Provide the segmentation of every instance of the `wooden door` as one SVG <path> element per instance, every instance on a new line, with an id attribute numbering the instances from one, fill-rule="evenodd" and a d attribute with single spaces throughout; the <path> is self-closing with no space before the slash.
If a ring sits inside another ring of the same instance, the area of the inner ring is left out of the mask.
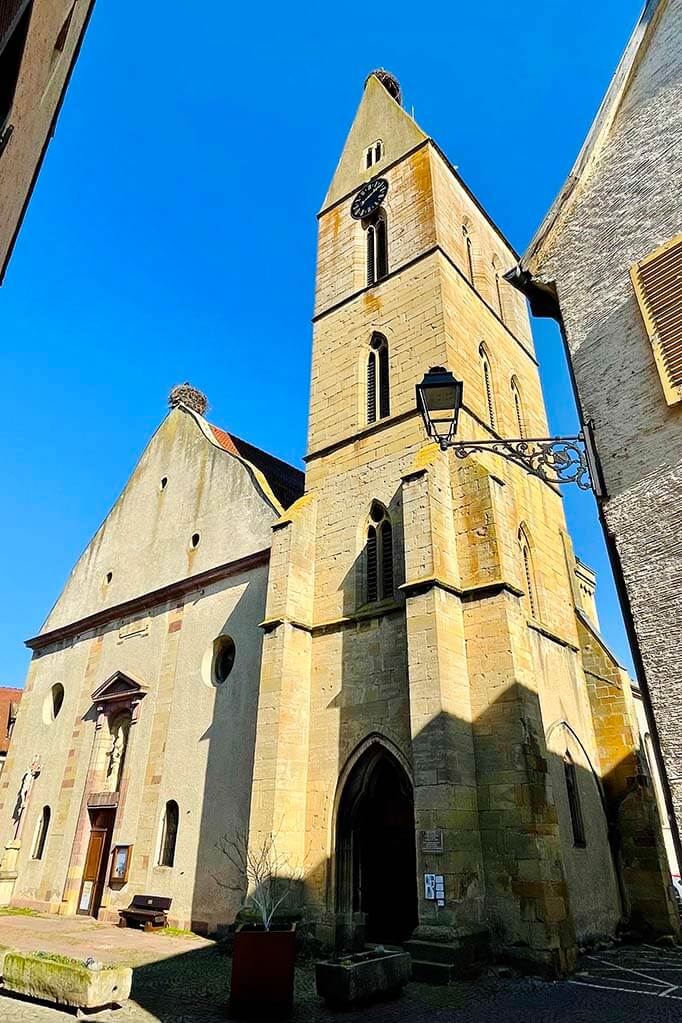
<path id="1" fill-rule="evenodd" d="M 107 864 L 113 827 L 113 815 L 100 811 L 92 823 L 83 875 L 81 890 L 77 912 L 82 915 L 96 916 L 99 910 L 106 878 Z"/>

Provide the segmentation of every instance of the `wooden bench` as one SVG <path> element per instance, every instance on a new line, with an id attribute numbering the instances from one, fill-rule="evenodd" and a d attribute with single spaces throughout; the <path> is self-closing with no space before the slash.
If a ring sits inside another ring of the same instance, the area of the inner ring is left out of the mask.
<path id="1" fill-rule="evenodd" d="M 119 911 L 120 918 L 118 927 L 126 927 L 132 925 L 140 925 L 145 932 L 167 927 L 167 914 L 172 902 L 171 898 L 155 896 L 135 895 L 129 907 Z"/>

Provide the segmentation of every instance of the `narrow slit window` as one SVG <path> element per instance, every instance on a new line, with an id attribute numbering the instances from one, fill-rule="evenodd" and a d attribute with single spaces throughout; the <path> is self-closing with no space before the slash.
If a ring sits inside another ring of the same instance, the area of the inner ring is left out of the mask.
<path id="1" fill-rule="evenodd" d="M 49 72 L 50 77 L 64 51 L 68 37 L 75 7 L 75 1 L 71 7 L 67 16 L 56 38 L 51 57 Z"/>
<path id="2" fill-rule="evenodd" d="M 365 157 L 364 164 L 366 170 L 370 168 L 381 160 L 383 156 L 383 144 L 382 140 L 377 140 L 365 150 Z"/>
<path id="3" fill-rule="evenodd" d="M 160 846 L 159 865 L 170 867 L 174 865 L 179 819 L 179 810 L 177 802 L 170 800 L 166 804 L 163 822 Z"/>
<path id="4" fill-rule="evenodd" d="M 584 824 L 579 792 L 576 767 L 570 754 L 567 750 L 564 760 L 565 779 L 575 847 L 582 848 L 586 847 L 586 840 Z"/>
<path id="5" fill-rule="evenodd" d="M 462 229 L 465 240 L 467 267 L 467 271 L 469 280 L 472 285 L 475 285 L 473 250 L 472 241 L 466 226 Z"/>
<path id="6" fill-rule="evenodd" d="M 498 308 L 500 318 L 503 322 L 505 321 L 504 312 L 503 302 L 502 298 L 500 277 L 498 272 L 496 270 L 495 274 L 495 278 L 496 292 Z"/>
<path id="7" fill-rule="evenodd" d="M 46 843 L 51 816 L 51 812 L 50 807 L 46 805 L 43 808 L 36 833 L 32 853 L 32 858 L 38 860 L 42 859 Z"/>

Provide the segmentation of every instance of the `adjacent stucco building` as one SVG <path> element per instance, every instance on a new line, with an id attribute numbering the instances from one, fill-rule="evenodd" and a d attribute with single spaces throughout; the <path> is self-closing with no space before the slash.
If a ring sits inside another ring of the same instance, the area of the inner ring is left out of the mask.
<path id="1" fill-rule="evenodd" d="M 407 942 L 421 975 L 448 974 L 457 958 L 494 951 L 556 973 L 573 966 L 578 942 L 613 932 L 625 920 L 654 934 L 678 932 L 655 803 L 644 782 L 629 684 L 595 631 L 593 575 L 574 556 L 558 487 L 491 451 L 462 460 L 428 442 L 415 402 L 415 385 L 431 365 L 448 366 L 465 383 L 460 432 L 470 438 L 547 434 L 547 420 L 525 300 L 500 277 L 517 256 L 435 143 L 402 108 L 397 80 L 384 71 L 371 74 L 320 215 L 305 488 L 302 474 L 207 423 L 203 398 L 189 387 L 174 390 L 172 411 L 150 443 L 125 490 L 78 563 L 38 636 L 0 795 L 4 899 L 61 913 L 87 913 L 113 920 L 135 893 L 172 896 L 171 921 L 207 930 L 231 922 L 240 900 L 220 887 L 228 867 L 215 848 L 221 836 L 247 833 L 254 850 L 275 839 L 278 859 L 300 883 L 306 917 L 320 939 L 343 948 L 369 940 Z"/>
<path id="2" fill-rule="evenodd" d="M 653 753 L 657 730 L 672 798 L 664 785 L 670 817 L 670 834 L 675 840 L 682 820 L 682 556 L 682 120 L 682 0 L 649 0 L 570 176 L 510 280 L 527 293 L 535 314 L 557 318 L 562 325 L 580 412 L 591 433 L 602 476 L 598 502 L 637 662 L 643 698 L 654 708 L 650 723 Z"/>
<path id="3" fill-rule="evenodd" d="M 93 6 L 93 0 L 4 0 L 0 5 L 0 278 L 1 282 L 48 145 L 55 131 L 58 116 Z"/>
<path id="4" fill-rule="evenodd" d="M 22 694 L 22 689 L 6 687 L 0 687 L 0 775 L 5 764 L 19 704 Z"/>

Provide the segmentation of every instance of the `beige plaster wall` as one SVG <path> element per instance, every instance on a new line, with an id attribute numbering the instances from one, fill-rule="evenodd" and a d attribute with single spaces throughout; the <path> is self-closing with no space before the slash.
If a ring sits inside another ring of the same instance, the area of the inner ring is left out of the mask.
<path id="1" fill-rule="evenodd" d="M 182 406 L 170 412 L 146 448 L 127 485 L 73 569 L 63 591 L 42 628 L 44 632 L 145 593 L 270 546 L 270 527 L 279 512 L 270 504 L 246 466 L 206 436 L 206 422 Z M 191 537 L 198 532 L 201 540 L 196 548 L 191 548 Z M 160 489 L 163 477 L 168 481 L 165 489 Z M 105 582 L 108 571 L 112 573 L 111 583 Z M 232 518 L 230 510 L 240 509 Z"/>
<path id="2" fill-rule="evenodd" d="M 82 867 L 69 867 L 79 818 L 88 825 L 82 802 L 94 739 L 96 714 L 90 694 L 117 670 L 129 673 L 149 688 L 131 730 L 113 842 L 134 843 L 130 882 L 117 891 L 105 890 L 102 915 L 116 918 L 115 908 L 128 904 L 134 892 L 172 896 L 171 919 L 180 925 L 207 928 L 232 920 L 240 896 L 226 893 L 213 881 L 214 873 L 226 879 L 230 873 L 214 846 L 222 834 L 248 828 L 262 638 L 268 568 L 264 565 L 125 618 L 115 617 L 107 625 L 46 648 L 33 658 L 8 766 L 2 775 L 1 841 L 10 838 L 10 818 L 22 774 L 36 753 L 43 763 L 26 814 L 14 901 L 68 913 L 74 911 Z M 268 547 L 276 514 L 240 461 L 211 445 L 194 415 L 181 408 L 170 414 L 149 445 L 116 506 L 77 565 L 49 622 L 65 624 L 81 615 Z M 179 803 L 180 819 L 174 867 L 157 867 L 161 815 L 169 798 Z M 231 634 L 237 650 L 234 668 L 222 687 L 211 684 L 211 644 L 219 634 Z M 43 804 L 51 807 L 52 819 L 43 860 L 31 860 L 31 838 Z M 43 721 L 42 708 L 55 681 L 65 686 L 64 705 L 55 721 Z M 105 564 L 113 570 L 117 596 L 111 598 L 98 587 Z M 202 542 L 192 555 L 183 540 L 197 528 Z M 169 477 L 165 491 L 158 490 L 161 475 Z"/>

